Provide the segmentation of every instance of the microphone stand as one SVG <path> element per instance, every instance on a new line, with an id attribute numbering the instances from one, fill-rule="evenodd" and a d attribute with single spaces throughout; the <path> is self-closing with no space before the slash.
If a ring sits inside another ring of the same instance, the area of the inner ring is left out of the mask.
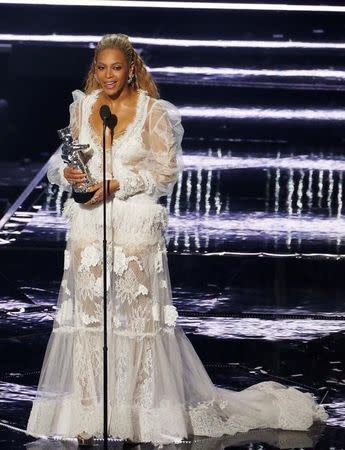
<path id="1" fill-rule="evenodd" d="M 106 213 L 106 200 L 107 196 L 106 187 L 106 148 L 105 135 L 107 124 L 107 120 L 103 119 L 103 320 L 104 324 L 103 349 L 103 406 L 104 410 L 103 423 L 104 427 L 103 432 L 103 442 L 104 440 L 103 449 L 108 450 L 108 356 L 107 333 L 107 231 L 106 224 L 107 226 Z"/>

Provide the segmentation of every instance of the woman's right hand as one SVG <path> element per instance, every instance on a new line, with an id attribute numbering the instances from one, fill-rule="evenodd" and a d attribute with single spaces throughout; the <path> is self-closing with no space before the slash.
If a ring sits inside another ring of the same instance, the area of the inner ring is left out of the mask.
<path id="1" fill-rule="evenodd" d="M 71 184 L 74 186 L 78 187 L 84 183 L 86 179 L 86 175 L 81 171 L 72 166 L 66 166 L 63 171 L 65 179 Z"/>

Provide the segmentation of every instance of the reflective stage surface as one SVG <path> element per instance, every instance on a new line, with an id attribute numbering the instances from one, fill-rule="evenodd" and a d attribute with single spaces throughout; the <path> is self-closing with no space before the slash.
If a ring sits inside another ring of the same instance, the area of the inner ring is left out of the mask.
<path id="1" fill-rule="evenodd" d="M 170 251 L 191 254 L 199 253 L 244 254 L 264 254 L 274 256 L 334 257 L 340 259 L 344 257 L 345 227 L 343 196 L 343 172 L 345 168 L 345 159 L 341 156 L 329 158 L 313 155 L 282 156 L 279 149 L 271 157 L 248 154 L 239 155 L 241 144 L 229 142 L 227 151 L 191 152 L 186 151 L 183 157 L 184 171 L 167 206 L 171 214 L 167 236 L 167 244 Z M 41 186 L 46 198 L 33 205 L 34 212 L 19 210 L 6 225 L 2 234 L 3 244 L 12 241 L 19 245 L 26 245 L 30 243 L 58 245 L 59 240 L 63 241 L 66 225 L 61 213 L 67 194 L 59 192 L 55 186 L 45 189 Z M 266 146 L 262 143 L 262 153 L 267 154 Z"/>

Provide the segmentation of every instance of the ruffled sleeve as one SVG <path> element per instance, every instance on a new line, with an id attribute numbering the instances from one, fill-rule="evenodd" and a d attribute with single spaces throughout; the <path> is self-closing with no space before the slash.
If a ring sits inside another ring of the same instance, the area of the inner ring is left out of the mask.
<path id="1" fill-rule="evenodd" d="M 61 156 L 62 150 L 62 143 L 51 157 L 48 164 L 47 175 L 48 180 L 52 184 L 58 185 L 61 189 L 71 193 L 71 186 L 65 178 L 63 172 L 66 165 L 63 161 Z"/>
<path id="2" fill-rule="evenodd" d="M 74 90 L 72 93 L 73 98 L 73 102 L 69 105 L 70 120 L 69 127 L 71 128 L 71 132 L 74 140 L 78 140 L 79 136 L 81 123 L 82 119 L 82 108 L 83 100 L 85 97 L 85 93 L 80 90 Z"/>
<path id="3" fill-rule="evenodd" d="M 47 172 L 47 177 L 50 183 L 58 185 L 62 189 L 66 191 L 71 191 L 71 186 L 67 181 L 64 176 L 63 171 L 66 166 L 61 157 L 62 144 L 60 145 L 57 150 L 52 156 L 49 161 Z M 73 138 L 77 140 L 79 136 L 80 128 L 82 117 L 82 101 L 85 95 L 81 90 L 75 90 L 72 92 L 73 100 L 69 107 L 70 119 L 69 124 Z"/>
<path id="4" fill-rule="evenodd" d="M 115 196 L 120 199 L 124 199 L 141 192 L 145 192 L 158 198 L 171 195 L 179 173 L 183 170 L 182 149 L 181 144 L 184 132 L 181 122 L 181 116 L 179 111 L 171 102 L 160 99 L 154 101 L 149 105 L 145 121 L 142 132 L 143 143 L 148 152 L 148 156 L 138 167 L 119 180 L 120 185 L 120 189 L 115 192 Z"/>

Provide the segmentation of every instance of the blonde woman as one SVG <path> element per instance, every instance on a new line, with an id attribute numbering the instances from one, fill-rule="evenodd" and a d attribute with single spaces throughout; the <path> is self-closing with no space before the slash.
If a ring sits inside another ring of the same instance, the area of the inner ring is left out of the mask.
<path id="1" fill-rule="evenodd" d="M 239 392 L 215 387 L 182 329 L 176 325 L 177 311 L 173 306 L 164 235 L 167 224 L 167 211 L 158 198 L 171 194 L 182 167 L 181 146 L 183 131 L 179 112 L 173 104 L 159 98 L 157 88 L 141 59 L 125 34 L 104 35 L 98 44 L 87 78 L 85 92 L 73 91 L 74 100 L 70 108 L 70 124 L 74 138 L 82 144 L 88 144 L 90 149 L 89 170 L 96 183 L 91 189 L 94 194 L 91 200 L 82 205 L 69 198 L 63 211 L 69 222 L 63 274 L 56 315 L 27 429 L 32 436 L 54 436 L 72 438 L 82 434 L 101 437 L 103 429 L 102 378 L 103 341 L 102 326 L 103 289 L 102 278 L 102 207 L 103 189 L 107 189 L 108 237 L 107 261 L 108 285 L 108 370 L 109 411 L 108 432 L 110 436 L 136 442 L 151 442 L 156 444 L 177 443 L 191 435 L 214 436 L 230 435 L 256 428 L 279 428 L 289 430 L 307 430 L 314 421 L 324 421 L 327 416 L 322 406 L 317 405 L 312 396 L 274 382 L 263 382 Z M 84 182 L 84 174 L 70 167 L 65 167 L 58 156 L 52 159 L 48 174 L 49 180 L 67 190 Z M 107 187 L 102 184 L 102 125 L 99 108 L 105 103 L 119 119 L 113 132 L 106 135 L 107 161 Z"/>

